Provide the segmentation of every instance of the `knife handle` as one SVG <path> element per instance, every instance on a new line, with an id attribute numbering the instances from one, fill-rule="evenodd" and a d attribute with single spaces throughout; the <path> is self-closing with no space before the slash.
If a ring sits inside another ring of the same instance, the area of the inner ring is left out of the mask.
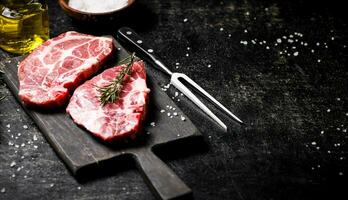
<path id="1" fill-rule="evenodd" d="M 152 64 L 160 69 L 160 70 L 169 75 L 172 75 L 172 73 L 157 57 L 154 53 L 154 49 L 147 47 L 144 40 L 133 30 L 127 27 L 123 27 L 118 30 L 117 37 L 120 42 L 128 49 L 133 52 L 137 54 L 146 61 Z"/>

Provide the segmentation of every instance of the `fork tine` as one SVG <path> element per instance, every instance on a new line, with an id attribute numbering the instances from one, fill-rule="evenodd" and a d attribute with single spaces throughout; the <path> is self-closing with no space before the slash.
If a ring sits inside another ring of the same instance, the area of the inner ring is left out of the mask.
<path id="1" fill-rule="evenodd" d="M 198 91 L 203 95 L 211 102 L 214 104 L 220 109 L 226 113 L 234 119 L 240 123 L 243 123 L 243 121 L 236 116 L 219 102 L 207 92 L 190 78 L 186 75 L 185 74 L 181 74 L 179 73 L 181 78 L 185 79 L 185 81 L 186 81 L 190 84 Z"/>
<path id="2" fill-rule="evenodd" d="M 172 84 L 180 91 L 184 94 L 192 101 L 209 116 L 215 121 L 223 128 L 226 133 L 227 131 L 227 126 L 207 107 L 187 88 L 184 84 L 182 84 L 178 78 L 183 78 L 184 74 L 178 73 L 173 73 L 172 77 L 171 78 L 171 84 Z"/>

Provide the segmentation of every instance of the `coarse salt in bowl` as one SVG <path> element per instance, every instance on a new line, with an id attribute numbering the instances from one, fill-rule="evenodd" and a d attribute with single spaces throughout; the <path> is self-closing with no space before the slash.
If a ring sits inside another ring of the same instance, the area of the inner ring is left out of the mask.
<path id="1" fill-rule="evenodd" d="M 76 19 L 86 21 L 95 21 L 99 18 L 107 17 L 112 18 L 115 14 L 122 13 L 125 9 L 129 7 L 133 4 L 135 0 L 102 0 L 104 1 L 96 0 L 58 0 L 61 7 L 67 14 Z"/>

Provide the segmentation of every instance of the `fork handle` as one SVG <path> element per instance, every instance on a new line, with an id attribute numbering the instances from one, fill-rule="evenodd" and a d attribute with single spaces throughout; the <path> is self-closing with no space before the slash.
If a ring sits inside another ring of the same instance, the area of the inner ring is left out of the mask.
<path id="1" fill-rule="evenodd" d="M 123 27 L 118 30 L 117 36 L 118 40 L 130 50 L 133 51 L 146 61 L 152 64 L 165 73 L 169 74 L 167 75 L 172 75 L 172 73 L 160 60 L 155 54 L 153 49 L 148 47 L 144 40 L 133 30 L 127 27 Z"/>

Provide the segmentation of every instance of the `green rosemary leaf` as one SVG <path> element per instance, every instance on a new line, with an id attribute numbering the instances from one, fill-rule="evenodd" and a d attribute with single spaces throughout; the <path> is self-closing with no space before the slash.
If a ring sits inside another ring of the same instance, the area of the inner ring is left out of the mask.
<path id="1" fill-rule="evenodd" d="M 119 96 L 123 87 L 124 78 L 126 74 L 131 74 L 131 69 L 133 64 L 136 59 L 135 57 L 135 53 L 133 53 L 133 54 L 119 62 L 118 65 L 126 65 L 118 74 L 115 78 L 116 79 L 111 80 L 110 83 L 103 87 L 101 87 L 95 86 L 100 94 L 99 98 L 100 100 L 101 105 L 104 106 L 108 103 L 115 103 L 119 98 Z"/>

